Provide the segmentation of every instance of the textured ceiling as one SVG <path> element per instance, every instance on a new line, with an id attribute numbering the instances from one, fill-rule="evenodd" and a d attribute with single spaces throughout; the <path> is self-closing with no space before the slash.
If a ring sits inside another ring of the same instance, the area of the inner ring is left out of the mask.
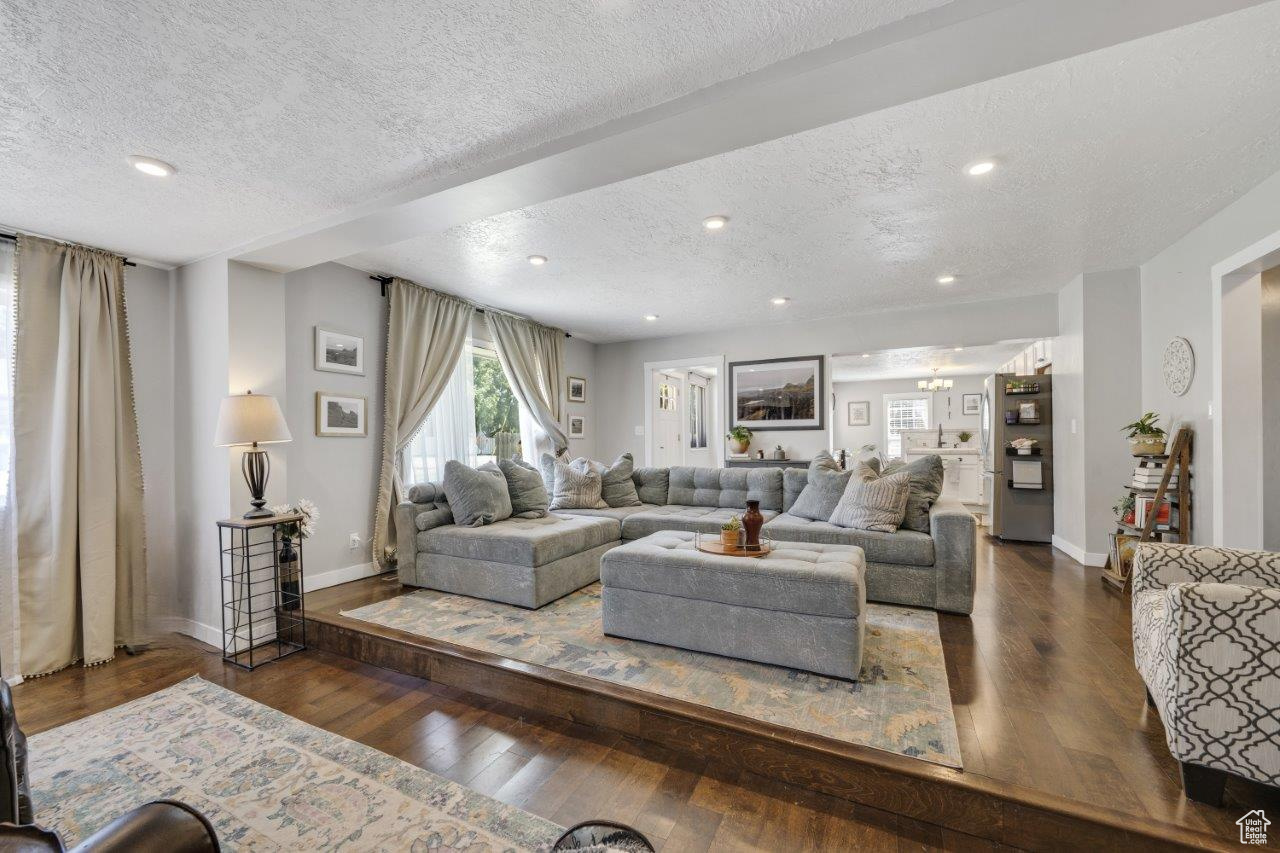
<path id="1" fill-rule="evenodd" d="M 1131 266 L 1146 260 L 1280 167 L 1280 5 L 1273 3 L 786 138 L 512 212 L 345 259 L 358 268 L 395 273 L 562 326 L 590 340 L 605 341 L 1056 291 L 1079 271 Z M 988 153 L 1000 157 L 1001 167 L 982 180 L 962 175 L 963 164 Z M 727 214 L 732 220 L 723 232 L 707 233 L 699 223 L 708 214 Z M 944 271 L 958 274 L 956 284 L 943 288 L 933 282 Z M 537 269 L 524 261 L 532 253 L 551 258 Z M 785 309 L 768 304 L 775 294 L 793 298 Z M 641 320 L 648 312 L 661 315 L 655 324 Z"/>
<path id="2" fill-rule="evenodd" d="M 864 358 L 861 354 L 836 356 L 830 359 L 832 382 L 870 381 L 907 378 L 926 378 L 932 375 L 931 371 L 937 367 L 939 377 L 951 377 L 993 373 L 1001 366 L 1024 350 L 1032 341 L 1027 339 L 998 342 L 990 345 L 968 346 L 957 352 L 953 347 L 931 346 L 903 348 L 868 352 Z"/>
<path id="3" fill-rule="evenodd" d="M 413 181 L 437 177 L 646 108 L 823 45 L 947 3 L 943 0 L 475 0 L 358 3 L 320 0 L 260 3 L 249 0 L 57 2 L 0 1 L 0 223 L 168 262 L 192 260 L 383 197 Z M 130 153 L 149 154 L 176 164 L 179 175 L 165 181 L 145 178 L 125 164 Z"/>

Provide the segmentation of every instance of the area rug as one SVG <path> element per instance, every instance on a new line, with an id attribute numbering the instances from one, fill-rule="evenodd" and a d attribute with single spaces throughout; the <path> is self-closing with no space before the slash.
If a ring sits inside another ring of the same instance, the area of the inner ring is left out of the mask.
<path id="1" fill-rule="evenodd" d="M 491 853 L 495 851 L 548 850 L 562 830 L 555 825 L 368 747 L 314 727 L 195 677 L 141 699 L 30 737 L 30 769 L 35 811 L 41 824 L 59 832 L 69 847 L 134 806 L 159 798 L 177 799 L 200 809 L 215 825 L 224 850 L 345 850 Z"/>
<path id="2" fill-rule="evenodd" d="M 600 587 L 597 583 L 534 611 L 508 605 L 423 589 L 342 613 L 346 616 L 439 640 L 643 690 L 799 730 L 960 768 L 961 761 L 936 612 L 877 604 L 868 604 L 862 678 L 855 683 L 804 672 L 603 635 L 601 624 Z"/>

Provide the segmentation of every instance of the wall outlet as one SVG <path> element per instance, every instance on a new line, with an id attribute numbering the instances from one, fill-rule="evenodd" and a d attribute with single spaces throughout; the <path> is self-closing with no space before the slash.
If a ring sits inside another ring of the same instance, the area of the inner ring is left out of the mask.
<path id="1" fill-rule="evenodd" d="M 350 534 L 349 541 L 349 550 L 355 550 L 359 548 L 361 544 L 361 538 L 359 534 L 354 532 Z"/>

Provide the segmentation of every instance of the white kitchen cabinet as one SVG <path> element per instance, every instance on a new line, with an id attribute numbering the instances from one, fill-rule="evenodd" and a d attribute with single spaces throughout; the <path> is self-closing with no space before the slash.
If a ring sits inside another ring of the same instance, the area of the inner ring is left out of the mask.
<path id="1" fill-rule="evenodd" d="M 979 461 L 971 455 L 944 455 L 942 457 L 944 468 L 944 480 L 942 496 L 956 499 L 964 503 L 977 504 L 982 501 Z"/>

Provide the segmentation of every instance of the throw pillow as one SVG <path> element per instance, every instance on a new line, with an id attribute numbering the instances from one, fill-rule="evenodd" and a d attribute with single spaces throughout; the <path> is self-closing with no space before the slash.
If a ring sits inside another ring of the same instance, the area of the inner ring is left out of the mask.
<path id="1" fill-rule="evenodd" d="M 512 506 L 512 516 L 524 518 L 541 518 L 547 515 L 550 502 L 550 497 L 539 472 L 518 456 L 514 456 L 510 459 L 499 460 L 498 465 L 506 480 Z"/>
<path id="2" fill-rule="evenodd" d="M 814 455 L 810 463 L 810 468 L 819 467 L 835 471 L 840 471 L 842 470 L 833 456 L 828 451 L 822 450 Z"/>
<path id="3" fill-rule="evenodd" d="M 906 515 L 901 526 L 908 529 L 926 533 L 930 532 L 930 509 L 940 496 L 943 486 L 944 468 L 940 455 L 930 454 L 908 462 L 896 460 L 885 465 L 880 476 L 885 476 L 901 471 L 906 471 L 910 479 L 910 493 L 907 504 Z"/>
<path id="4" fill-rule="evenodd" d="M 602 498 L 608 507 L 629 507 L 640 506 L 641 502 L 632 478 L 634 463 L 632 454 L 628 452 L 620 455 L 610 467 L 598 462 L 590 462 L 591 469 L 600 472 L 602 484 Z"/>
<path id="5" fill-rule="evenodd" d="M 601 477 L 601 496 L 595 506 L 577 507 L 580 508 L 605 509 L 609 506 L 603 497 L 603 480 L 604 474 L 607 469 L 603 463 L 598 462 L 582 457 L 578 457 L 568 463 L 570 468 L 579 472 L 592 472 Z"/>
<path id="6" fill-rule="evenodd" d="M 810 464 L 806 484 L 789 511 L 791 515 L 818 521 L 827 521 L 839 502 L 853 473 L 830 468 L 821 459 L 815 459 Z"/>
<path id="7" fill-rule="evenodd" d="M 555 487 L 550 506 L 551 511 L 562 509 L 592 509 L 606 506 L 601 499 L 601 478 L 600 473 L 585 466 L 576 466 L 555 460 L 553 468 Z"/>
<path id="8" fill-rule="evenodd" d="M 495 463 L 487 463 L 474 469 L 454 459 L 446 463 L 444 473 L 444 489 L 456 525 L 475 527 L 489 524 L 511 517 L 512 505 L 505 476 Z"/>
<path id="9" fill-rule="evenodd" d="M 904 518 L 910 490 L 910 476 L 905 470 L 882 477 L 870 479 L 851 478 L 835 509 L 829 519 L 830 523 L 842 527 L 891 533 L 897 530 Z"/>

